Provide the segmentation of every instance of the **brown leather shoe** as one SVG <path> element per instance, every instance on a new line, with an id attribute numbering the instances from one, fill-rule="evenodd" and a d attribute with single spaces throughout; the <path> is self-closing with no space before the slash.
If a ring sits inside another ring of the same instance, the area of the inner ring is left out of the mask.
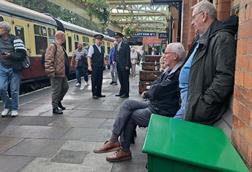
<path id="1" fill-rule="evenodd" d="M 110 141 L 106 141 L 102 147 L 94 150 L 93 152 L 96 153 L 104 153 L 114 151 L 116 151 L 120 149 L 120 143 L 118 142 L 114 143 Z"/>
<path id="2" fill-rule="evenodd" d="M 106 159 L 107 161 L 112 162 L 118 162 L 130 160 L 132 159 L 131 152 L 129 151 L 130 152 L 126 152 L 121 149 L 115 152 L 110 156 L 107 156 Z"/>

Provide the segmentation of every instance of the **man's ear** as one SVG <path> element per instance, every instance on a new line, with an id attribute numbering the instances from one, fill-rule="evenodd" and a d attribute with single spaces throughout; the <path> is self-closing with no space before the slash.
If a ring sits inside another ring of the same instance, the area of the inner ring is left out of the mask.
<path id="1" fill-rule="evenodd" d="M 207 18 L 209 17 L 208 14 L 209 13 L 203 12 L 203 22 L 206 22 Z"/>
<path id="2" fill-rule="evenodd" d="M 178 60 L 178 56 L 176 52 L 173 58 L 176 62 Z"/>

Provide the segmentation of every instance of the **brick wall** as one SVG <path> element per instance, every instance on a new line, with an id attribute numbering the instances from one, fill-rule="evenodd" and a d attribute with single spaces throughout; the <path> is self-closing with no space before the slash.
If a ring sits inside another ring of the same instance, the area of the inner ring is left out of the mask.
<path id="1" fill-rule="evenodd" d="M 217 11 L 217 16 L 219 20 L 223 20 L 227 19 L 230 15 L 231 1 L 232 0 L 216 0 L 216 5 L 215 3 Z"/>
<path id="2" fill-rule="evenodd" d="M 192 0 L 188 1 L 183 1 L 183 25 L 182 38 L 182 43 L 187 50 L 188 50 L 191 44 L 195 34 L 194 31 L 194 30 L 191 25 L 191 20 L 192 12 L 191 7 L 198 2 L 196 1 L 198 0 Z"/>
<path id="3" fill-rule="evenodd" d="M 172 31 L 172 42 L 177 42 L 177 38 L 178 26 L 178 10 L 174 7 L 172 5 L 171 10 L 171 16 L 173 16 L 173 20 L 172 29 L 173 33 Z"/>
<path id="4" fill-rule="evenodd" d="M 252 171 L 252 29 L 251 31 L 252 25 L 252 0 L 240 0 L 239 21 L 239 26 L 237 48 L 236 68 L 235 79 L 235 84 L 233 104 L 233 124 L 232 139 L 234 144 L 241 154 Z"/>

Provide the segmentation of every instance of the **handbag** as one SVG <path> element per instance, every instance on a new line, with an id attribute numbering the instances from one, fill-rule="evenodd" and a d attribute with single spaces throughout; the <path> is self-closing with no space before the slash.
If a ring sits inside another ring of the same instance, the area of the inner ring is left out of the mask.
<path id="1" fill-rule="evenodd" d="M 22 62 L 22 67 L 23 69 L 27 69 L 31 67 L 31 64 L 29 56 L 25 55 L 25 56 Z"/>

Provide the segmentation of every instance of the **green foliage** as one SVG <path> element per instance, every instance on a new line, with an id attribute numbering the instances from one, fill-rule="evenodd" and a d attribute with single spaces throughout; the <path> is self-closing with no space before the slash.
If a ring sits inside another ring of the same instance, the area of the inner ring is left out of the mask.
<path id="1" fill-rule="evenodd" d="M 57 18 L 59 18 L 67 22 L 71 22 L 72 23 L 89 29 L 99 31 L 97 32 L 101 32 L 101 27 L 93 22 L 82 17 L 70 11 L 52 3 L 45 0 L 41 1 L 42 0 L 12 0 L 12 2 L 20 5 L 34 10 L 43 13 L 48 13 L 54 17 Z M 98 5 L 99 0 L 95 0 Z M 86 0 L 89 1 L 93 1 L 91 0 Z M 103 1 L 105 0 L 100 0 Z"/>
<path id="2" fill-rule="evenodd" d="M 126 37 L 130 37 L 136 33 L 136 28 L 131 26 L 128 26 L 124 27 L 123 31 Z"/>
<path id="3" fill-rule="evenodd" d="M 106 0 L 71 0 L 74 2 L 82 4 L 82 6 L 88 13 L 90 17 L 94 16 L 98 18 L 99 20 L 105 24 L 106 24 L 109 18 L 109 11 L 107 10 L 108 6 L 106 2 Z"/>

